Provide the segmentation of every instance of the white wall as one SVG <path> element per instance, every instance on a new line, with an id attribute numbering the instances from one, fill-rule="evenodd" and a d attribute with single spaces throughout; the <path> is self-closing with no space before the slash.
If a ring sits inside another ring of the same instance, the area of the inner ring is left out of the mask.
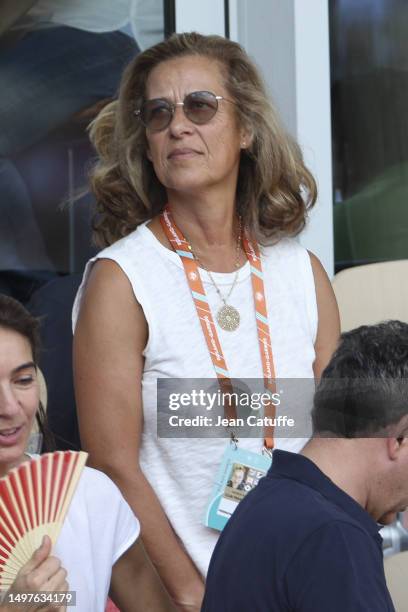
<path id="1" fill-rule="evenodd" d="M 318 201 L 311 214 L 309 224 L 300 237 L 302 244 L 317 254 L 329 275 L 333 276 L 334 264 L 332 207 L 331 129 L 330 110 L 330 77 L 328 23 L 328 0 L 230 0 L 231 37 L 243 45 L 261 69 L 266 83 L 287 128 L 295 137 L 301 145 L 306 163 L 317 180 L 319 192 Z"/>
<path id="2" fill-rule="evenodd" d="M 296 55 L 296 82 L 297 138 L 302 147 L 307 165 L 317 179 L 319 194 L 318 202 L 312 214 L 310 223 L 301 237 L 301 242 L 318 255 L 330 276 L 334 273 L 333 221 L 333 198 L 330 95 L 329 17 L 327 0 L 315 0 L 311 2 L 304 0 L 294 0 L 295 12 L 294 16 Z"/>
<path id="3" fill-rule="evenodd" d="M 198 31 L 203 34 L 214 34 L 225 35 L 224 0 L 176 0 L 175 4 L 176 10 L 176 32 Z"/>

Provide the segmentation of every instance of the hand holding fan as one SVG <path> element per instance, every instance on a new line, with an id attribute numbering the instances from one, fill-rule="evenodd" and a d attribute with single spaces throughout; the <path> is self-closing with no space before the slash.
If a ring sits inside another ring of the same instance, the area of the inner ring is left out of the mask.
<path id="1" fill-rule="evenodd" d="M 60 532 L 70 503 L 88 455 L 84 452 L 66 451 L 58 451 L 43 455 L 37 459 L 25 462 L 0 479 L 0 589 L 7 588 L 12 585 L 20 569 L 31 557 L 34 552 L 41 544 L 44 535 L 49 535 L 54 546 Z"/>

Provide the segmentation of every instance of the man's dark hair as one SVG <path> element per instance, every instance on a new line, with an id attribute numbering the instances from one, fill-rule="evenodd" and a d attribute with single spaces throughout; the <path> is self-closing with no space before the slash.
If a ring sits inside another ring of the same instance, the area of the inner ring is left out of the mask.
<path id="1" fill-rule="evenodd" d="M 348 438 L 387 435 L 387 427 L 400 421 L 403 416 L 408 414 L 408 324 L 398 321 L 390 321 L 371 326 L 363 326 L 342 335 L 339 345 L 323 373 L 315 394 L 312 415 L 314 435 L 325 434 Z"/>

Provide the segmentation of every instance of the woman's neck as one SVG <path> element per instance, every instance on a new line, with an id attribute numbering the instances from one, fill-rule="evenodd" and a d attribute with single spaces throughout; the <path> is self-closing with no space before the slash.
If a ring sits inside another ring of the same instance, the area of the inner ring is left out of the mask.
<path id="1" fill-rule="evenodd" d="M 174 222 L 189 242 L 195 255 L 198 259 L 201 266 L 215 272 L 231 272 L 245 263 L 246 259 L 241 249 L 237 252 L 238 235 L 240 226 L 239 219 L 235 211 L 235 202 L 231 201 L 228 203 L 209 199 L 203 200 L 186 201 L 178 199 L 175 201 L 169 198 L 169 202 Z"/>
<path id="2" fill-rule="evenodd" d="M 235 210 L 235 192 L 212 190 L 211 192 L 187 194 L 168 192 L 168 200 L 175 223 L 195 248 L 206 248 L 229 247 L 236 242 L 237 216 Z"/>
<path id="3" fill-rule="evenodd" d="M 197 250 L 205 250 L 211 248 L 215 249 L 222 248 L 232 248 L 236 242 L 237 222 L 237 217 L 233 211 L 229 212 L 209 208 L 197 210 L 182 208 L 175 208 L 171 206 L 171 210 L 174 221 L 184 235 Z"/>

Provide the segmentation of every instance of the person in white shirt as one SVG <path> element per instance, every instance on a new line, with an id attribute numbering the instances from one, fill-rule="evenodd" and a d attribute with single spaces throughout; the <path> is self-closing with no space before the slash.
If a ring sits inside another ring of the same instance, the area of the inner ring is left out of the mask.
<path id="1" fill-rule="evenodd" d="M 312 379 L 320 373 L 336 344 L 339 332 L 338 312 L 331 285 L 319 261 L 293 238 L 304 227 L 307 211 L 316 199 L 316 185 L 297 147 L 285 133 L 266 94 L 259 72 L 241 46 L 225 38 L 192 33 L 176 34 L 138 55 L 124 72 L 118 99 L 106 106 L 93 123 L 91 136 L 99 157 L 90 181 L 98 204 L 95 236 L 105 248 L 89 262 L 73 309 L 75 388 L 81 437 L 94 465 L 113 478 L 141 520 L 145 545 L 167 589 L 183 612 L 198 612 L 201 607 L 206 571 L 219 534 L 208 521 L 211 491 L 231 446 L 229 441 L 216 436 L 204 438 L 198 427 L 189 440 L 158 432 L 164 402 L 158 402 L 158 384 L 165 379 L 194 379 L 219 390 L 218 377 L 265 380 L 275 377 Z M 239 437 L 239 448 L 258 460 L 264 451 L 262 439 Z M 298 451 L 306 440 L 276 435 L 276 447 Z M 268 452 L 274 443 L 265 435 Z"/>
<path id="2" fill-rule="evenodd" d="M 72 500 L 58 540 L 51 556 L 51 540 L 45 536 L 41 546 L 18 574 L 10 591 L 35 592 L 41 591 L 54 592 L 71 590 L 76 593 L 76 611 L 81 612 L 104 612 L 108 594 L 123 612 L 144 612 L 151 609 L 157 612 L 174 612 L 174 608 L 161 584 L 153 567 L 145 554 L 143 546 L 139 538 L 140 530 L 139 522 L 113 482 L 101 472 L 85 467 Z M 38 337 L 38 322 L 15 299 L 0 294 L 0 476 L 5 476 L 9 470 L 30 459 L 25 451 L 35 417 L 39 420 L 40 428 L 44 431 L 43 413 L 39 408 L 39 391 L 37 377 Z M 26 609 L 4 601 L 0 606 L 1 611 Z"/>

